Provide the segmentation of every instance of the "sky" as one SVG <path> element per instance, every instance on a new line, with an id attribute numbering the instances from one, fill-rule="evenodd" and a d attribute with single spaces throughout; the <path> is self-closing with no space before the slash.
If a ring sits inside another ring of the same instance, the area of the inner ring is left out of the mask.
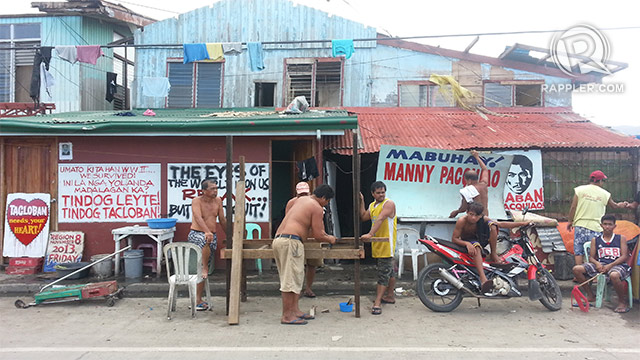
<path id="1" fill-rule="evenodd" d="M 611 60 L 627 63 L 629 67 L 605 78 L 604 83 L 622 84 L 624 91 L 616 93 L 608 92 L 573 93 L 573 111 L 600 125 L 613 127 L 640 135 L 640 118 L 634 106 L 640 98 L 640 85 L 636 81 L 640 80 L 640 47 L 636 46 L 640 35 L 640 19 L 629 1 L 610 0 L 605 2 L 588 0 L 578 1 L 539 0 L 534 2 L 461 0 L 455 1 L 397 0 L 290 0 L 296 3 L 308 6 L 376 28 L 378 32 L 394 36 L 415 36 L 551 30 L 568 29 L 577 25 L 589 25 L 601 31 L 609 44 Z M 213 4 L 215 0 L 111 0 L 144 15 L 160 20 L 201 7 Z M 469 52 L 497 58 L 506 47 L 518 43 L 548 49 L 554 33 L 482 36 Z M 441 37 L 414 41 L 449 49 L 463 51 L 476 36 L 460 37 Z M 0 14 L 17 14 L 35 12 L 30 6 L 31 0 L 4 1 L 0 9 Z M 626 27 L 635 29 L 613 29 Z"/>

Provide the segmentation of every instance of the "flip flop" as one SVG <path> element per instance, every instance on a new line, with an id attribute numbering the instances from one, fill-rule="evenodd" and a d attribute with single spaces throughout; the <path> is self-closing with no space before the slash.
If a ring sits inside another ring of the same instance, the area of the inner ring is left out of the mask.
<path id="1" fill-rule="evenodd" d="M 395 304 L 396 302 L 395 300 L 391 301 L 388 301 L 384 299 L 381 300 L 382 303 L 391 304 Z"/>
<path id="2" fill-rule="evenodd" d="M 306 320 L 311 320 L 316 319 L 314 318 L 316 317 L 309 314 L 305 313 L 298 318 Z"/>
<path id="3" fill-rule="evenodd" d="M 312 292 L 305 292 L 307 291 L 303 292 L 303 296 L 309 298 L 314 298 L 317 296 Z"/>
<path id="4" fill-rule="evenodd" d="M 628 307 L 626 307 L 622 309 L 615 308 L 617 309 L 614 309 L 614 312 L 617 313 L 626 313 L 630 311 L 630 308 Z"/>
<path id="5" fill-rule="evenodd" d="M 297 318 L 288 322 L 284 321 L 281 321 L 281 324 L 288 325 L 304 325 L 308 324 L 308 322 L 302 318 L 298 317 L 300 318 Z"/>
<path id="6" fill-rule="evenodd" d="M 572 306 L 572 307 L 576 307 L 577 308 L 581 306 L 577 303 L 573 303 Z M 592 307 L 594 307 L 594 303 L 593 302 L 589 302 L 589 306 Z"/>
<path id="7" fill-rule="evenodd" d="M 207 302 L 200 302 L 196 307 L 196 311 L 205 311 L 209 309 L 209 306 Z"/>
<path id="8" fill-rule="evenodd" d="M 372 315 L 381 315 L 382 311 L 381 307 L 373 306 L 371 311 Z"/>

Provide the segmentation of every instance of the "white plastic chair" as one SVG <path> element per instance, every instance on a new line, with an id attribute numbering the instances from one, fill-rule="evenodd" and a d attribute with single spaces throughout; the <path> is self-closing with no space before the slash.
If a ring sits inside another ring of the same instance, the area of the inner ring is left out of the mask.
<path id="1" fill-rule="evenodd" d="M 403 261 L 405 256 L 411 256 L 413 268 L 413 279 L 417 281 L 418 273 L 418 255 L 424 255 L 424 265 L 427 266 L 427 255 L 428 249 L 418 241 L 419 237 L 419 233 L 416 229 L 405 227 L 397 227 L 397 237 L 398 259 L 399 263 L 398 272 L 398 278 L 402 277 L 403 269 Z"/>
<path id="2" fill-rule="evenodd" d="M 246 239 L 250 240 L 254 239 L 253 235 L 253 231 L 257 231 L 257 236 L 255 239 L 261 239 L 261 228 L 258 224 L 254 223 L 245 223 L 245 228 L 247 232 Z M 262 274 L 262 263 L 261 259 L 256 259 L 255 263 L 257 268 L 259 272 L 259 274 Z"/>
<path id="3" fill-rule="evenodd" d="M 207 299 L 207 303 L 211 306 L 209 280 L 203 279 L 202 272 L 202 251 L 197 245 L 186 242 L 169 243 L 164 246 L 163 250 L 166 261 L 167 274 L 169 285 L 168 308 L 167 317 L 171 321 L 171 312 L 175 311 L 177 296 L 176 285 L 187 285 L 189 290 L 189 294 L 191 306 L 192 317 L 195 317 L 196 311 L 196 294 L 197 284 L 204 280 Z M 196 270 L 190 270 L 190 257 L 196 256 Z M 171 273 L 169 258 L 173 264 L 174 274 Z"/>

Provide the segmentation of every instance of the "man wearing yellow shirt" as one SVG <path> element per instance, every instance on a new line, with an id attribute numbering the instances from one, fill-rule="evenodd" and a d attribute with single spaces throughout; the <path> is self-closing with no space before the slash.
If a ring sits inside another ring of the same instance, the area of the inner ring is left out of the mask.
<path id="1" fill-rule="evenodd" d="M 364 198 L 360 193 L 361 200 L 360 205 L 360 217 L 362 221 L 372 220 L 372 225 L 370 231 L 359 238 L 364 240 L 369 239 L 374 236 L 388 238 L 388 242 L 376 242 L 372 243 L 372 256 L 377 259 L 377 274 L 378 274 L 376 298 L 373 305 L 372 310 L 372 315 L 380 315 L 382 311 L 381 304 L 384 303 L 394 304 L 395 300 L 394 288 L 395 284 L 394 269 L 394 253 L 396 244 L 397 230 L 397 224 L 396 211 L 394 202 L 386 198 L 386 185 L 380 181 L 376 181 L 371 185 L 371 189 L 374 200 L 365 211 Z"/>
<path id="2" fill-rule="evenodd" d="M 570 231 L 573 226 L 574 230 L 574 253 L 576 266 L 583 263 L 584 249 L 584 243 L 589 242 L 594 238 L 602 235 L 602 228 L 600 224 L 600 220 L 605 213 L 607 205 L 616 208 L 622 208 L 626 206 L 626 202 L 617 203 L 612 200 L 609 192 L 602 188 L 607 177 L 602 171 L 596 170 L 590 174 L 590 184 L 579 186 L 574 189 L 574 195 L 568 219 L 567 230 Z"/>

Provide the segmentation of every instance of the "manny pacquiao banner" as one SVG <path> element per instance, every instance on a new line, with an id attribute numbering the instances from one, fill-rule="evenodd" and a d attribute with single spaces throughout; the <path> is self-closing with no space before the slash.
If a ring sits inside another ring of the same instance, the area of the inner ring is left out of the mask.
<path id="1" fill-rule="evenodd" d="M 3 256 L 12 257 L 43 257 L 45 253 L 49 231 L 50 217 L 50 195 L 42 193 L 13 193 L 7 195 L 4 238 L 3 245 Z"/>
<path id="2" fill-rule="evenodd" d="M 388 145 L 382 145 L 380 149 L 377 172 L 377 180 L 384 182 L 387 188 L 387 197 L 394 201 L 396 205 L 396 212 L 398 217 L 427 219 L 447 219 L 451 211 L 459 208 L 462 198 L 459 191 L 466 185 L 463 174 L 468 170 L 476 170 L 480 175 L 480 167 L 476 160 L 469 151 L 457 151 Z M 508 155 L 491 153 L 479 153 L 486 165 L 489 177 L 488 203 L 489 217 L 496 219 L 506 219 L 503 197 L 505 182 L 512 156 Z"/>
<path id="3" fill-rule="evenodd" d="M 512 151 L 501 151 L 500 154 L 513 155 L 513 160 L 507 174 L 506 183 L 504 190 L 504 207 L 508 210 L 523 210 L 526 206 L 531 210 L 540 210 L 544 209 L 543 185 L 543 174 L 541 156 L 540 150 L 516 150 Z"/>

